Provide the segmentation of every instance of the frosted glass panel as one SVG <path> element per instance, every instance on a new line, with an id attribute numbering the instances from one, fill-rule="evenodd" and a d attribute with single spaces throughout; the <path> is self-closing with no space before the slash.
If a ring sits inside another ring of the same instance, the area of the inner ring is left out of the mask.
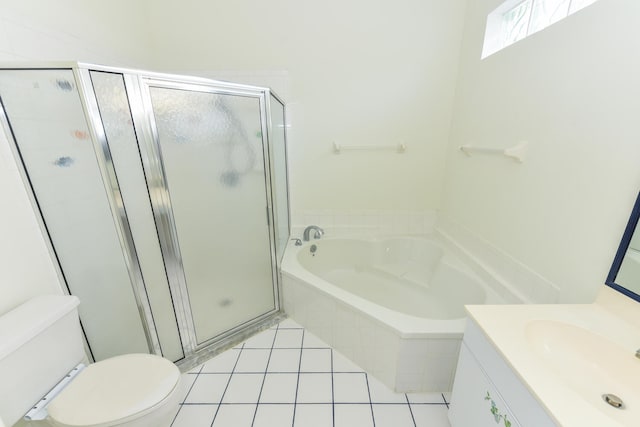
<path id="1" fill-rule="evenodd" d="M 543 29 L 563 19 L 567 16 L 571 0 L 538 0 L 533 3 L 533 8 L 528 33 L 530 34 Z"/>
<path id="2" fill-rule="evenodd" d="M 68 286 L 72 294 L 76 295 L 82 300 L 79 308 L 82 323 L 94 356 L 98 360 L 119 354 L 149 351 L 134 296 L 129 274 L 97 161 L 88 127 L 72 72 L 68 70 L 2 70 L 0 74 L 0 93 L 26 169 Z"/>
<path id="3" fill-rule="evenodd" d="M 289 213 L 288 190 L 286 133 L 284 107 L 275 97 L 271 96 L 271 119 L 272 133 L 270 141 L 272 149 L 271 150 L 273 158 L 273 169 L 272 173 L 273 177 L 274 185 L 273 191 L 274 195 L 274 207 L 276 219 L 276 249 L 278 260 L 281 260 L 289 237 Z"/>
<path id="4" fill-rule="evenodd" d="M 583 8 L 584 8 L 592 4 L 598 0 L 572 0 L 570 9 L 569 14 L 571 14 L 578 11 Z"/>
<path id="5" fill-rule="evenodd" d="M 157 87 L 149 87 L 162 159 L 170 198 L 198 344 L 206 341 L 275 309 L 266 204 L 266 191 L 259 97 L 239 96 Z"/>
<path id="6" fill-rule="evenodd" d="M 184 357 L 171 295 L 150 203 L 143 169 L 123 78 L 122 74 L 92 71 L 91 78 L 113 162 L 127 214 L 148 296 L 163 356 L 171 360 L 176 361 Z"/>
<path id="7" fill-rule="evenodd" d="M 502 46 L 507 46 L 527 36 L 528 23 L 530 18 L 531 8 L 531 0 L 526 0 L 505 12 L 502 16 L 502 29 L 501 34 L 503 38 Z"/>

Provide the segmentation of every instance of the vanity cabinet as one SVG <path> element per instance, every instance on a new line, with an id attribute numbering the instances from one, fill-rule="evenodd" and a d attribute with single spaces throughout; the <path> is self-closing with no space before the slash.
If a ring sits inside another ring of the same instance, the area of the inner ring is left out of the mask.
<path id="1" fill-rule="evenodd" d="M 473 320 L 469 318 L 461 348 L 448 416 L 453 427 L 559 427 L 546 412 L 494 347 L 481 329 Z"/>

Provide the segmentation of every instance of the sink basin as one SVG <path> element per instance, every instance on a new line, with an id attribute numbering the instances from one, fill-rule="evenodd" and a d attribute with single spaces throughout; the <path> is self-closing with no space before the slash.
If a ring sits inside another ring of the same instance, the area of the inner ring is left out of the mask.
<path id="1" fill-rule="evenodd" d="M 635 350 L 629 350 L 602 336 L 577 326 L 555 320 L 532 320 L 527 323 L 525 331 L 526 340 L 533 352 L 545 367 L 551 370 L 556 379 L 612 418 L 626 425 L 640 420 L 640 360 L 635 357 Z M 615 408 L 604 402 L 602 395 L 608 393 L 615 394 L 625 402 L 623 408 Z"/>

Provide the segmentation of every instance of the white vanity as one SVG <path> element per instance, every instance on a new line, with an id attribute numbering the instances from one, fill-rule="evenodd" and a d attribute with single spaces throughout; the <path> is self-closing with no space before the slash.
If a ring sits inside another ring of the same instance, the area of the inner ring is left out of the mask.
<path id="1" fill-rule="evenodd" d="M 634 355 L 640 346 L 640 304 L 604 286 L 596 303 L 580 305 L 531 305 L 467 306 L 469 314 L 452 394 L 449 418 L 453 427 L 605 427 L 640 426 L 640 360 Z M 616 409 L 615 395 L 623 401 L 622 406 Z M 602 395 L 614 395 L 608 404 Z"/>

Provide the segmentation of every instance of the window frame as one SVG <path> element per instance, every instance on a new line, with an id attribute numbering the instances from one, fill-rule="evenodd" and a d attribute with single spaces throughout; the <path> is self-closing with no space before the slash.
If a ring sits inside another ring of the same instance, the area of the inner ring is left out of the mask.
<path id="1" fill-rule="evenodd" d="M 506 0 L 495 9 L 487 15 L 487 18 L 481 60 L 485 58 L 556 23 L 561 21 L 570 15 L 594 3 L 599 0 L 556 0 L 558 4 L 564 8 L 563 2 L 567 3 L 565 12 L 561 13 L 559 18 L 554 21 L 550 20 L 541 26 L 532 27 L 533 18 L 536 8 L 536 6 L 547 0 Z M 509 37 L 508 30 L 505 24 L 505 16 L 510 13 L 523 6 L 524 4 L 528 4 L 527 10 L 524 15 L 526 22 L 524 31 L 521 30 L 515 37 Z"/>

